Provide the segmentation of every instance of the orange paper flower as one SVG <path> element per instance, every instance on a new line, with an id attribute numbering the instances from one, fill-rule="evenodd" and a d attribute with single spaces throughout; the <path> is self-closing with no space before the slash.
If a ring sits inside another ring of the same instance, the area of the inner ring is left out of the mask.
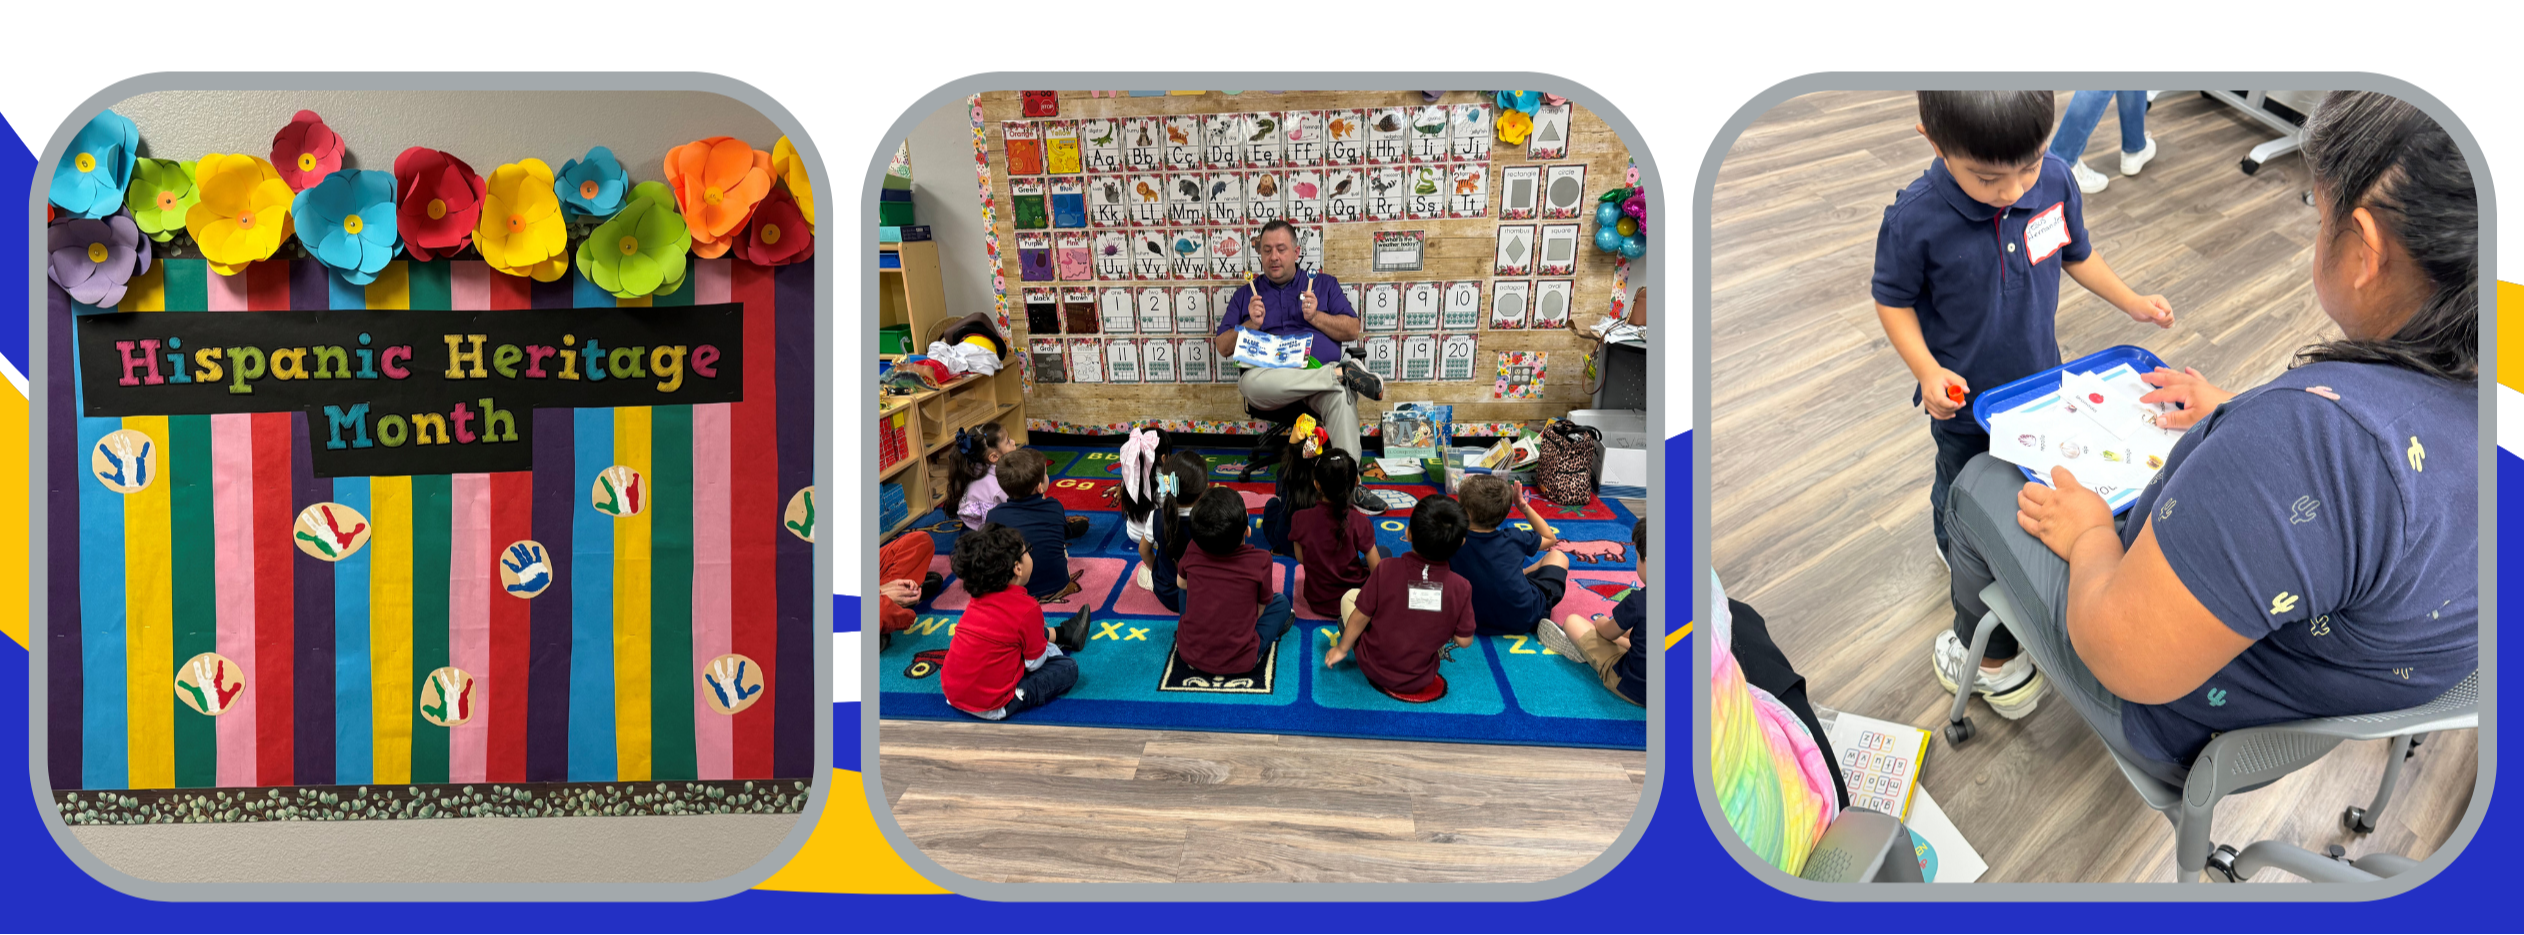
<path id="1" fill-rule="evenodd" d="M 731 137 L 713 137 L 670 149 L 664 161 L 665 176 L 690 231 L 693 255 L 709 258 L 725 255 L 759 203 L 768 194 L 774 179 L 772 156 Z"/>

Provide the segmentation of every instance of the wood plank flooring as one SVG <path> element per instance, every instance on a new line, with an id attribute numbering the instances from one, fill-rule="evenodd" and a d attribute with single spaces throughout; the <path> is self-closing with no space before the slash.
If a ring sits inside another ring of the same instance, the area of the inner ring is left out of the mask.
<path id="1" fill-rule="evenodd" d="M 1923 415 L 1907 404 L 1914 383 L 1882 335 L 1868 289 L 1882 208 L 1930 162 L 1908 92 L 1802 95 L 1765 114 L 1732 147 L 1712 194 L 1711 467 L 1712 562 L 1731 596 L 1759 609 L 1808 682 L 1814 704 L 1941 730 L 1949 700 L 1928 671 L 1927 647 L 1952 618 L 1926 506 L 1934 457 Z M 2236 162 L 2268 133 L 2234 111 L 2189 92 L 2166 92 L 2148 117 L 2161 151 L 2139 177 L 2118 176 L 2118 116 L 2109 114 L 2090 139 L 2088 165 L 2113 177 L 2106 191 L 2086 198 L 2087 225 L 2098 254 L 2139 293 L 2168 295 L 2178 322 L 2169 332 L 2138 324 L 2064 278 L 2058 320 L 2064 358 L 2130 343 L 2240 390 L 2282 372 L 2294 348 L 2337 334 L 2315 304 L 2308 274 L 2317 217 L 2300 199 L 2309 184 L 2301 158 L 2281 158 L 2247 178 Z M 1974 705 L 1979 739 L 1960 751 L 1937 740 L 1922 781 L 1990 865 L 1986 881 L 2170 881 L 2171 827 L 2137 798 L 2076 714 L 2056 700 L 2015 723 Z M 2345 744 L 2316 766 L 2222 804 L 2212 839 L 2238 845 L 2264 839 L 2422 857 L 2444 842 L 2467 808 L 2478 766 L 2474 731 L 2428 737 L 2376 833 L 2352 837 L 2338 822 L 2342 806 L 2369 801 L 2386 755 L 2384 743 Z"/>

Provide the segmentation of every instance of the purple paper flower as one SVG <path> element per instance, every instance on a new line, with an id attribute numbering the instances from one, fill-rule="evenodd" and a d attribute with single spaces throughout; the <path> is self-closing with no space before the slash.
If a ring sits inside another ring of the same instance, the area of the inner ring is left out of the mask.
<path id="1" fill-rule="evenodd" d="M 101 219 L 73 219 L 57 223 L 48 228 L 48 276 L 78 303 L 109 308 L 121 302 L 131 279 L 148 271 L 152 253 L 142 245 L 142 236 L 135 222 L 126 213 L 117 213 Z"/>

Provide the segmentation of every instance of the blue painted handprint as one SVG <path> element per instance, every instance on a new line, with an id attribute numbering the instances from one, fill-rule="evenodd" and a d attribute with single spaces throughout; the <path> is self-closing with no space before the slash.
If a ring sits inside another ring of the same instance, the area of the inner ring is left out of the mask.
<path id="1" fill-rule="evenodd" d="M 96 477 L 119 492 L 133 492 L 146 487 L 150 479 L 149 465 L 153 451 L 153 444 L 146 435 L 124 429 L 107 436 L 98 443 L 95 454 L 111 468 L 95 468 Z"/>
<path id="2" fill-rule="evenodd" d="M 763 693 L 765 686 L 757 676 L 749 686 L 747 672 L 753 661 L 741 655 L 731 654 L 718 657 L 704 668 L 703 677 L 716 699 L 715 709 L 724 714 L 733 714 L 747 707 Z"/>
<path id="3" fill-rule="evenodd" d="M 541 592 L 552 580 L 543 547 L 531 541 L 521 541 L 510 546 L 501 564 L 514 578 L 503 586 L 507 592 L 523 597 L 531 597 Z"/>

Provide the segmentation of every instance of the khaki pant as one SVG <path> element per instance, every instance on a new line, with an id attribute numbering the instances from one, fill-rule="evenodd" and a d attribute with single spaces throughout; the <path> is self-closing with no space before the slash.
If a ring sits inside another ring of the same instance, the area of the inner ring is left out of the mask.
<path id="1" fill-rule="evenodd" d="M 1344 593 L 1339 602 L 1339 614 L 1333 623 L 1337 627 L 1345 628 L 1355 612 L 1355 607 L 1359 594 L 1359 589 L 1350 589 Z"/>
<path id="2" fill-rule="evenodd" d="M 1340 384 L 1338 363 L 1316 368 L 1246 368 L 1237 381 L 1240 394 L 1248 404 L 1261 409 L 1277 409 L 1303 401 L 1311 404 L 1334 447 L 1356 458 L 1361 455 L 1360 426 L 1355 395 Z"/>
<path id="3" fill-rule="evenodd" d="M 1593 667 L 1604 687 L 1634 704 L 1641 704 L 1620 694 L 1619 690 L 1620 678 L 1614 668 L 1624 654 L 1622 648 L 1599 634 L 1591 626 L 1580 629 L 1575 635 L 1575 640 L 1584 657 L 1583 661 Z M 1649 638 L 1646 633 L 1632 633 L 1631 639 Z M 1545 620 L 1543 626 L 1556 626 L 1552 622 Z"/>

